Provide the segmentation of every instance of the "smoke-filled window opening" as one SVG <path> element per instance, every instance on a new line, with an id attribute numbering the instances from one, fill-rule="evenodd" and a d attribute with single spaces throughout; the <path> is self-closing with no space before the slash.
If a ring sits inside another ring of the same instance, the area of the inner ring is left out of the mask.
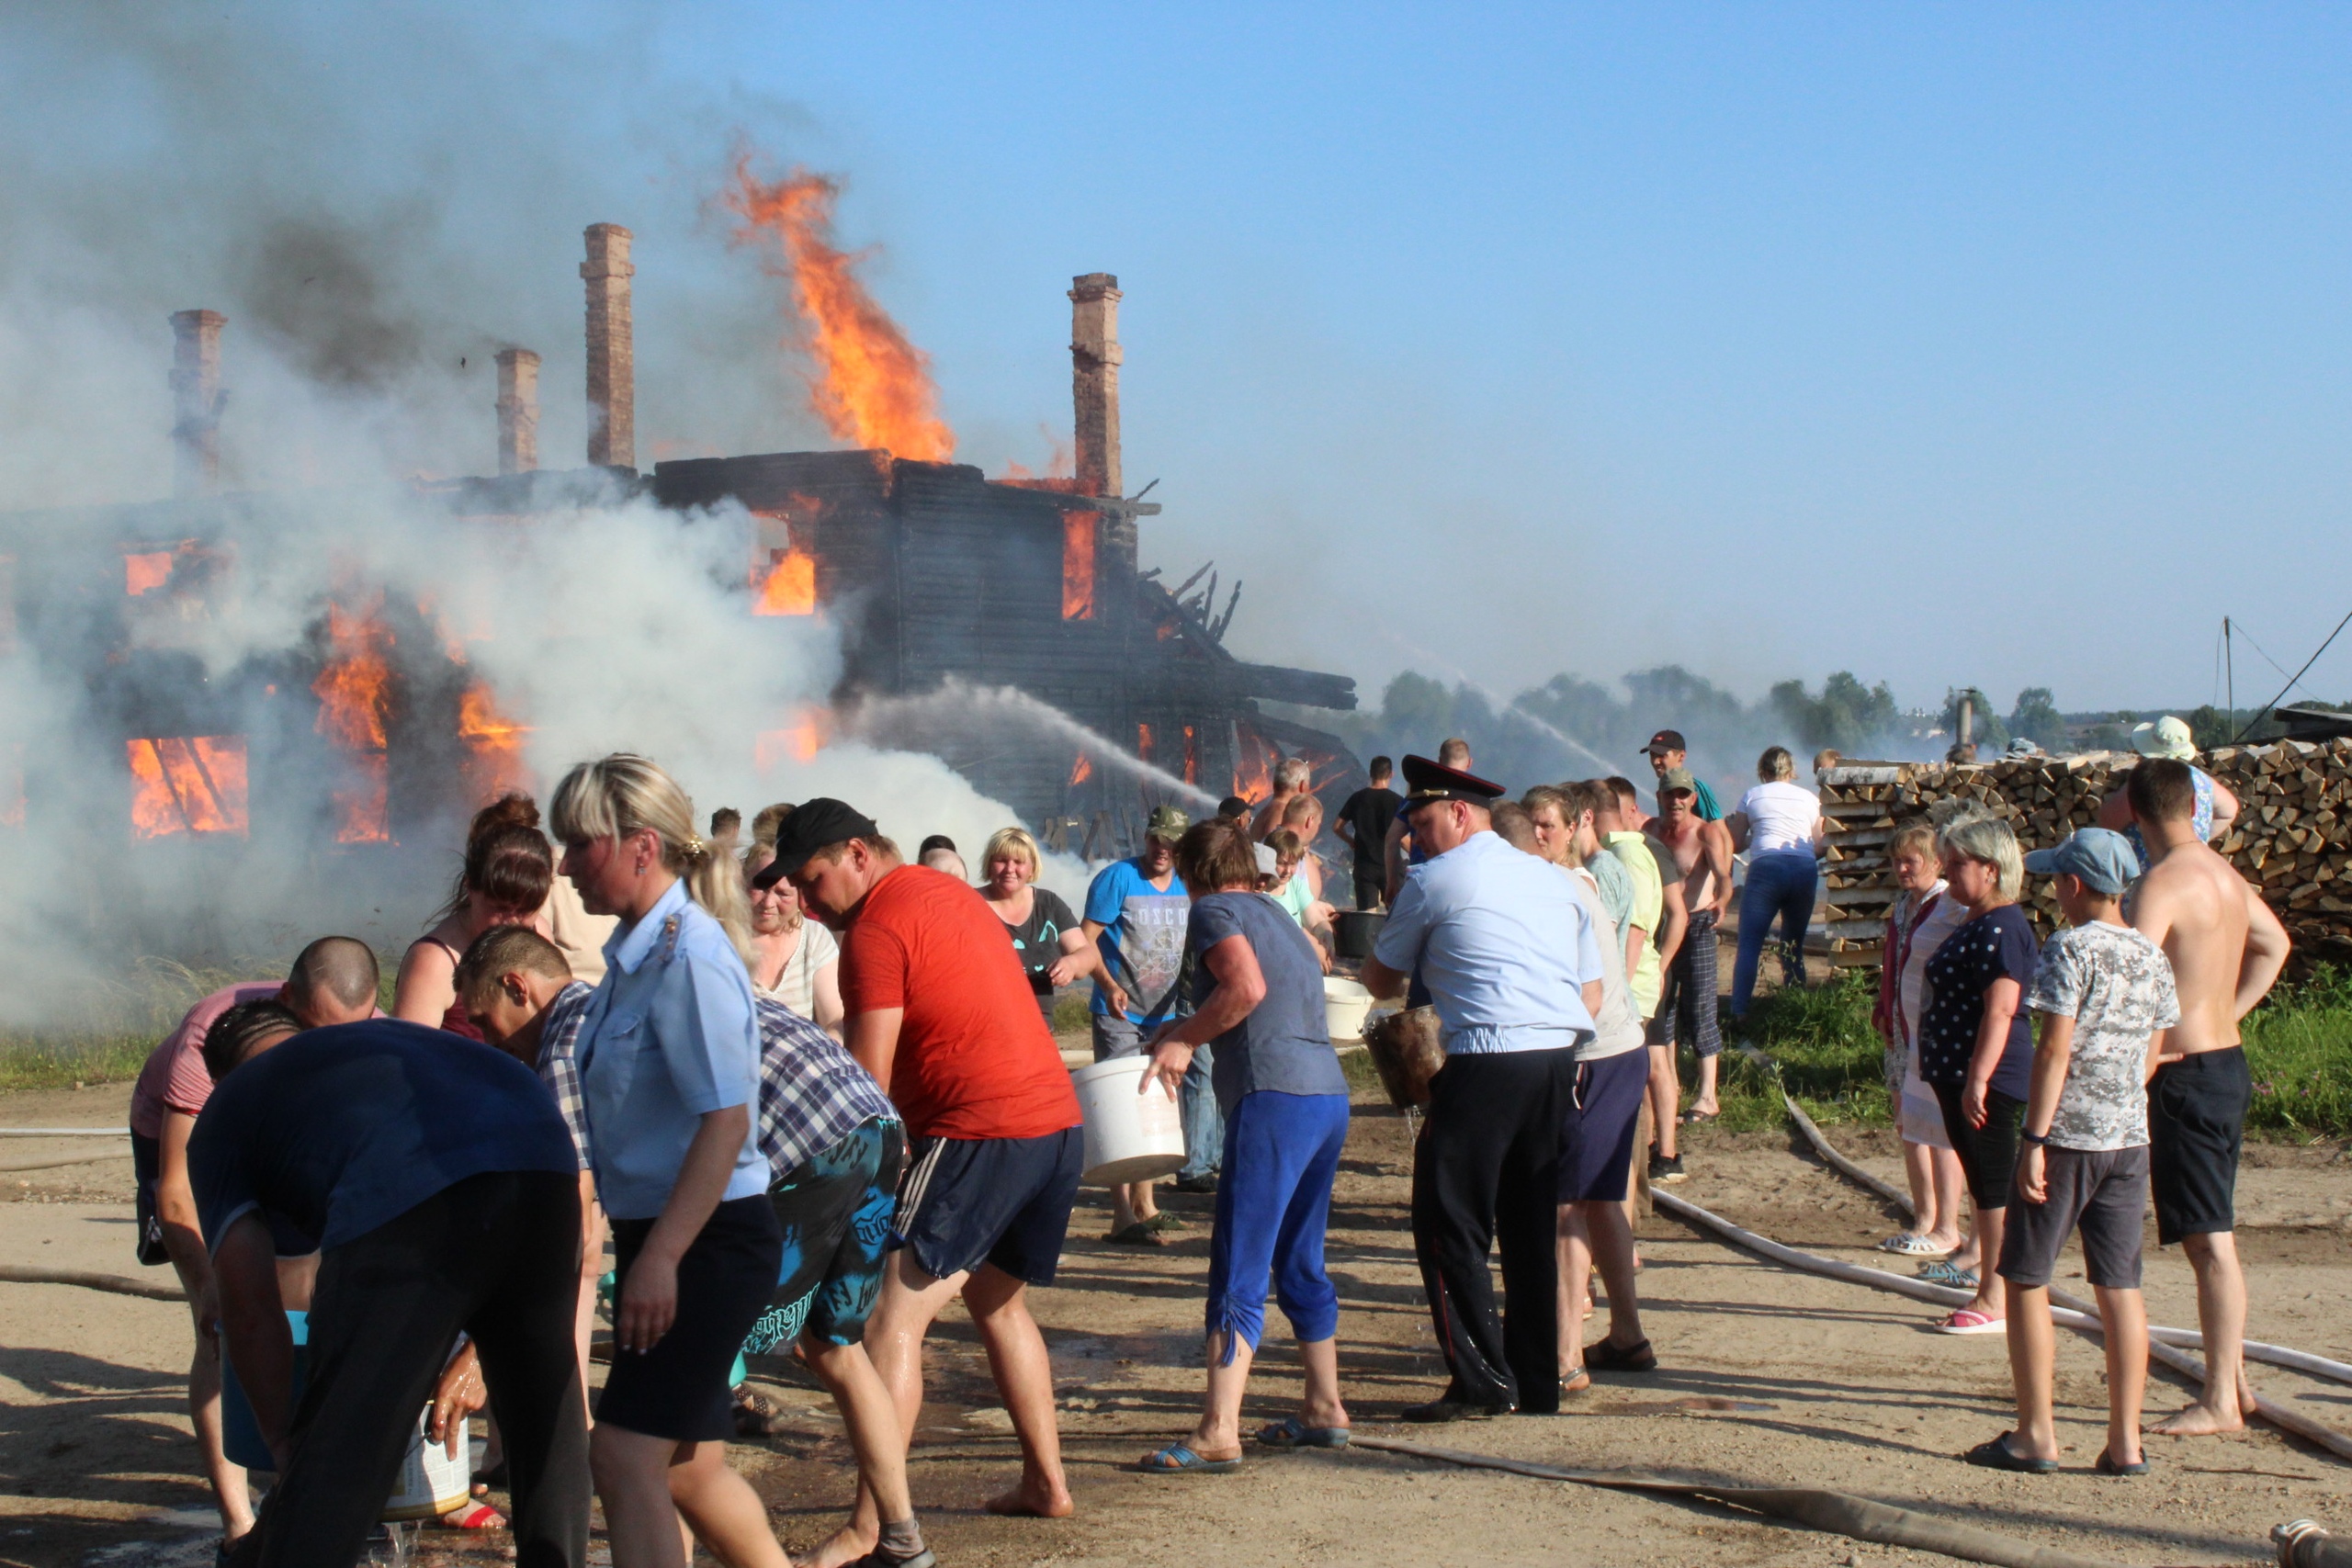
<path id="1" fill-rule="evenodd" d="M 753 614 L 762 616 L 814 616 L 818 607 L 818 563 L 814 545 L 815 521 L 823 504 L 812 497 L 796 493 L 784 509 L 754 511 L 758 535 L 751 585 L 757 591 Z"/>
<path id="2" fill-rule="evenodd" d="M 1097 604 L 1096 582 L 1097 545 L 1101 514 L 1095 512 L 1073 512 L 1063 515 L 1062 584 L 1062 618 L 1066 620 L 1090 620 L 1095 618 Z"/>
<path id="3" fill-rule="evenodd" d="M 1148 764 L 1156 764 L 1156 743 L 1153 727 L 1148 721 L 1139 721 L 1137 725 L 1137 744 L 1136 754 L 1139 760 Z"/>
<path id="4" fill-rule="evenodd" d="M 225 835 L 244 838 L 249 830 L 246 737 L 241 735 L 131 739 L 125 745 L 132 785 L 130 825 L 134 838 L 151 840 L 187 835 Z"/>
<path id="5" fill-rule="evenodd" d="M 327 658 L 311 690 L 321 703 L 313 727 L 338 754 L 338 777 L 330 793 L 336 817 L 335 841 L 345 844 L 390 843 L 389 719 L 392 693 L 390 654 L 395 644 L 394 634 L 382 618 L 383 595 L 376 592 L 350 606 L 330 603 L 326 623 Z"/>

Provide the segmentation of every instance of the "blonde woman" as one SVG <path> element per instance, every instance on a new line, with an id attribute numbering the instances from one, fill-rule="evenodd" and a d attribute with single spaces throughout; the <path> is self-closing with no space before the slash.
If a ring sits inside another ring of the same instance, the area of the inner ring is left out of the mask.
<path id="1" fill-rule="evenodd" d="M 612 1221 L 619 1276 L 613 1368 L 598 1401 L 590 1461 L 609 1528 L 615 1568 L 684 1568 L 680 1516 L 712 1554 L 739 1568 L 789 1568 L 756 1492 L 725 1462 L 724 1443 L 733 1431 L 729 1373 L 739 1347 L 768 1303 L 781 1273 L 782 1235 L 766 1196 L 771 1171 L 752 1135 L 761 1043 L 745 956 L 752 942 L 740 868 L 697 835 L 689 796 L 650 760 L 619 752 L 571 769 L 554 795 L 550 815 L 567 875 L 590 912 L 617 917 L 607 973 L 588 1002 L 575 1046 L 599 1195 Z"/>
<path id="2" fill-rule="evenodd" d="M 773 841 L 753 845 L 742 862 L 749 907 L 752 948 L 750 968 L 753 991 L 760 999 L 775 1001 L 840 1040 L 845 1013 L 838 981 L 840 945 L 831 930 L 806 919 L 797 895 L 787 879 L 762 889 L 753 883 L 756 874 L 774 859 Z"/>
<path id="3" fill-rule="evenodd" d="M 1050 1023 L 1056 989 L 1092 976 L 1117 987 L 1102 970 L 1100 953 L 1086 935 L 1079 917 L 1057 894 L 1035 886 L 1041 861 L 1037 846 L 1030 834 L 1017 826 L 1001 829 L 989 839 L 982 856 L 985 878 L 978 890 L 993 914 L 1004 924 L 1040 1010 Z"/>
<path id="4" fill-rule="evenodd" d="M 1998 1260 L 2033 1054 L 2030 1023 L 2020 999 L 2038 960 L 2038 941 L 2017 900 L 2022 886 L 2022 859 L 2012 829 L 1997 818 L 1972 817 L 1953 820 L 1939 830 L 1936 843 L 1951 897 L 1966 916 L 1925 966 L 1928 997 L 1917 1031 L 1921 1077 L 1936 1093 L 1948 1135 L 1962 1164 L 1975 1210 L 1974 1232 L 1982 1260 Z M 1949 1334 L 2004 1333 L 2006 1295 L 1997 1271 L 1981 1266 L 1974 1302 L 1951 1314 L 1940 1326 Z"/>
<path id="5" fill-rule="evenodd" d="M 1888 847 L 1889 859 L 1900 893 L 1889 913 L 1879 997 L 1872 1020 L 1886 1044 L 1886 1077 L 1904 1150 L 1914 1213 L 1913 1228 L 1879 1244 L 1882 1249 L 1905 1256 L 1946 1259 L 1938 1282 L 1975 1286 L 1973 1245 L 1962 1246 L 1960 1208 L 1963 1177 L 1933 1092 L 1920 1077 L 1917 1036 L 1927 966 L 1951 934 L 1969 917 L 1941 877 L 1933 826 L 1916 821 L 1898 830 Z"/>

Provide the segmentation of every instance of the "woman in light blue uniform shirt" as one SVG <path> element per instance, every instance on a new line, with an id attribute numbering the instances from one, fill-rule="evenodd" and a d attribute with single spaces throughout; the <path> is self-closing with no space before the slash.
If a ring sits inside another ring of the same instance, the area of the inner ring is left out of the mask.
<path id="1" fill-rule="evenodd" d="M 752 1137 L 760 1043 L 744 951 L 750 934 L 740 874 L 694 831 L 695 811 L 685 793 L 650 760 L 621 752 L 572 768 L 552 797 L 551 825 L 564 850 L 560 867 L 590 912 L 617 916 L 621 924 L 604 948 L 609 969 L 588 1003 L 575 1047 L 599 1196 L 613 1223 L 618 1277 L 614 1362 L 598 1403 L 590 1458 L 618 1568 L 683 1568 L 680 1515 L 709 1551 L 738 1568 L 787 1568 L 758 1495 L 724 1461 L 724 1441 L 733 1431 L 728 1376 L 739 1346 L 767 1303 L 778 1279 L 782 1238 L 766 1195 L 770 1171 Z"/>

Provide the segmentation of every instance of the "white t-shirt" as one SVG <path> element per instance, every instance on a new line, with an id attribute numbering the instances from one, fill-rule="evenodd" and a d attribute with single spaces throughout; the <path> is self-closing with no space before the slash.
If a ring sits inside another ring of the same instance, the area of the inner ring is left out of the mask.
<path id="1" fill-rule="evenodd" d="M 803 1019 L 813 1019 L 813 989 L 815 975 L 826 964 L 837 961 L 841 953 L 838 941 L 830 929 L 812 919 L 803 919 L 799 940 L 773 989 L 763 987 L 754 976 L 752 987 L 759 998 L 778 1002 Z"/>
<path id="2" fill-rule="evenodd" d="M 1813 834 L 1822 814 L 1818 796 L 1791 782 L 1777 781 L 1752 785 L 1741 798 L 1735 809 L 1747 818 L 1751 828 L 1748 850 L 1750 856 L 1796 851 L 1813 853 Z"/>

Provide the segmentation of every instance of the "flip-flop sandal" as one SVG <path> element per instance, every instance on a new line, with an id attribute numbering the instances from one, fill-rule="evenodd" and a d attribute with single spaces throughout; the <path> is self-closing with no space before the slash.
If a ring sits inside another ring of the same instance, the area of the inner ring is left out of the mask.
<path id="1" fill-rule="evenodd" d="M 1110 1234 L 1106 1239 L 1109 1244 L 1116 1246 L 1148 1247 L 1165 1247 L 1165 1240 L 1161 1234 L 1148 1222 L 1138 1221 Z"/>
<path id="2" fill-rule="evenodd" d="M 1136 1222 L 1159 1232 L 1185 1229 L 1185 1222 L 1172 1212 L 1164 1210 L 1157 1213 L 1148 1219 Z"/>
<path id="3" fill-rule="evenodd" d="M 1581 1366 L 1562 1380 L 1559 1395 L 1565 1400 L 1589 1392 L 1592 1385 L 1589 1371 Z"/>
<path id="4" fill-rule="evenodd" d="M 1925 1235 L 1913 1233 L 1905 1233 L 1887 1238 L 1877 1245 L 1879 1250 L 1902 1256 L 1939 1258 L 1946 1257 L 1954 1249 L 1943 1247 Z"/>
<path id="5" fill-rule="evenodd" d="M 1679 1117 L 1679 1124 L 1684 1126 L 1692 1126 L 1717 1120 L 1721 1111 L 1702 1112 L 1693 1111 L 1684 1113 Z"/>
<path id="6" fill-rule="evenodd" d="M 1214 1460 L 1204 1458 L 1183 1442 L 1171 1444 L 1143 1458 L 1134 1468 L 1143 1472 L 1156 1474 L 1201 1473 L 1222 1473 L 1235 1472 L 1242 1467 L 1242 1460 L 1238 1456 L 1228 1459 Z"/>
<path id="7" fill-rule="evenodd" d="M 1650 1342 L 1645 1337 L 1630 1347 L 1619 1347 L 1605 1338 L 1583 1348 L 1583 1359 L 1586 1369 L 1597 1371 L 1645 1372 L 1657 1370 L 1658 1363 Z"/>
<path id="8" fill-rule="evenodd" d="M 1939 1332 L 1954 1336 L 2006 1333 L 2005 1318 L 1990 1316 L 1973 1308 L 1962 1308 L 1955 1311 L 1943 1322 L 1936 1325 Z"/>
<path id="9" fill-rule="evenodd" d="M 1294 1416 L 1264 1427 L 1256 1435 L 1256 1441 L 1264 1446 L 1280 1449 L 1343 1449 L 1349 1446 L 1350 1431 L 1343 1427 L 1309 1427 Z"/>
<path id="10" fill-rule="evenodd" d="M 2148 1474 L 2151 1465 L 2144 1455 L 2137 1461 L 2128 1464 L 2119 1464 L 2113 1460 L 2109 1451 L 2103 1448 L 2093 1467 L 2098 1473 L 2119 1477 L 2134 1477 Z"/>
<path id="11" fill-rule="evenodd" d="M 466 1531 L 493 1530 L 505 1529 L 508 1521 L 494 1508 L 485 1504 L 475 1504 L 439 1517 L 442 1528 Z"/>
<path id="12" fill-rule="evenodd" d="M 2018 1455 L 2007 1447 L 2009 1434 L 2006 1432 L 1969 1450 L 1962 1457 L 1970 1465 L 2020 1473 L 2040 1474 L 2052 1472 L 2059 1468 L 2056 1461 Z"/>
<path id="13" fill-rule="evenodd" d="M 1917 1271 L 1917 1278 L 1931 1283 L 1955 1288 L 1973 1290 L 1980 1284 L 1979 1276 L 1976 1270 L 1962 1269 L 1946 1260 L 1926 1266 Z"/>

